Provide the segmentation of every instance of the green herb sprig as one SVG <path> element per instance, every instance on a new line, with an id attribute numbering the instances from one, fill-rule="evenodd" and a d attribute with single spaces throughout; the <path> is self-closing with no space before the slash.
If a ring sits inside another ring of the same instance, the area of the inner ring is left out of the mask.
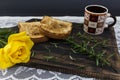
<path id="1" fill-rule="evenodd" d="M 55 60 L 57 59 L 53 56 L 44 56 L 43 58 L 48 61 L 51 60 Z"/>
<path id="2" fill-rule="evenodd" d="M 99 46 L 103 46 L 102 47 L 106 45 L 107 45 L 107 40 L 103 40 L 100 42 L 99 42 L 95 39 L 94 38 L 89 36 L 89 37 L 84 34 L 83 35 L 79 32 L 77 35 L 78 38 L 80 38 L 80 43 L 76 42 L 74 37 L 72 36 L 71 36 L 66 39 L 66 43 L 67 41 L 71 46 L 71 51 L 72 49 L 73 53 L 78 54 L 82 54 L 86 55 L 89 59 L 94 60 L 96 64 L 96 66 L 100 66 L 109 65 L 110 67 L 110 64 L 109 59 L 114 55 L 112 54 L 110 55 L 106 58 L 104 55 L 106 54 L 106 50 L 98 51 L 95 49 Z"/>

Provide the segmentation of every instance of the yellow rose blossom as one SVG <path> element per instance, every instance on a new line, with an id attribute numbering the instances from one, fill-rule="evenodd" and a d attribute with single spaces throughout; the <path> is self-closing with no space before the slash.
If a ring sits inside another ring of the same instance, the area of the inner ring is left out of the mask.
<path id="1" fill-rule="evenodd" d="M 14 65 L 18 63 L 27 63 L 30 59 L 31 51 L 30 51 L 32 47 L 34 44 L 30 38 L 31 37 L 27 36 L 25 32 L 20 32 L 22 33 L 18 33 L 10 35 L 8 39 L 8 43 L 5 47 L 0 49 L 0 67 L 1 69 L 5 69 Z"/>

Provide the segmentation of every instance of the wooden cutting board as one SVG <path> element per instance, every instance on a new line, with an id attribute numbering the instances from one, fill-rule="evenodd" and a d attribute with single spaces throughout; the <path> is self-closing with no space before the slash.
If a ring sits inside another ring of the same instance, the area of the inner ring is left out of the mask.
<path id="1" fill-rule="evenodd" d="M 87 77 L 91 77 L 100 79 L 105 80 L 120 80 L 120 58 L 117 47 L 115 35 L 114 28 L 112 27 L 108 29 L 105 29 L 104 33 L 100 35 L 94 36 L 95 35 L 90 35 L 84 32 L 82 24 L 77 23 L 73 23 L 73 27 L 72 32 L 70 36 L 72 36 L 75 41 L 79 44 L 85 41 L 85 38 L 84 38 L 78 37 L 79 32 L 85 37 L 85 35 L 88 41 L 94 39 L 96 39 L 97 42 L 101 42 L 105 40 L 107 40 L 107 42 L 106 47 L 100 46 L 99 45 L 96 49 L 96 52 L 100 52 L 104 50 L 107 52 L 104 54 L 103 55 L 104 58 L 106 58 L 111 55 L 113 54 L 113 55 L 109 60 L 109 61 L 111 65 L 109 66 L 106 65 L 102 66 L 96 66 L 96 62 L 95 59 L 92 59 L 85 54 L 75 53 L 72 49 L 71 44 L 69 44 L 64 40 L 60 40 L 50 39 L 46 42 L 40 43 L 35 44 L 32 50 L 33 53 L 34 51 L 34 55 L 32 56 L 31 57 L 30 62 L 26 64 L 18 64 L 21 65 L 31 67 L 44 69 L 48 70 L 61 72 L 64 73 L 73 74 L 82 76 Z M 38 19 L 32 19 L 27 22 L 41 21 Z M 12 28 L 14 30 L 18 30 L 17 26 Z M 92 47 L 94 44 L 93 42 L 90 46 Z M 100 64 L 102 64 L 101 62 Z"/>

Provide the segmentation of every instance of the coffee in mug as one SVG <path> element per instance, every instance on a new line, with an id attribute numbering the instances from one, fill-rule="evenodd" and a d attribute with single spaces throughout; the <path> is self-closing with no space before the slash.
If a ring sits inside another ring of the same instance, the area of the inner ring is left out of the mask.
<path id="1" fill-rule="evenodd" d="M 111 13 L 108 13 L 108 9 L 105 7 L 101 5 L 89 5 L 85 7 L 84 23 L 84 31 L 91 34 L 96 35 L 103 33 L 105 27 L 106 28 L 105 24 L 106 25 L 107 25 L 107 28 L 112 27 L 114 24 L 115 26 L 116 21 L 116 17 L 115 17 L 109 14 Z M 112 24 L 108 24 L 106 23 L 106 19 L 109 17 L 113 18 L 114 22 Z"/>

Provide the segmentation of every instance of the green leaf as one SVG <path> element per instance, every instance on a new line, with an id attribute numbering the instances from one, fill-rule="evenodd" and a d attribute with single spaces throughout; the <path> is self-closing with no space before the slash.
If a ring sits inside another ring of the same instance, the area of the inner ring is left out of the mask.
<path id="1" fill-rule="evenodd" d="M 99 59 L 97 57 L 96 61 L 96 65 L 99 66 Z"/>
<path id="2" fill-rule="evenodd" d="M 8 39 L 8 37 L 12 34 L 17 32 L 13 31 L 9 28 L 0 28 L 0 48 L 4 47 L 7 43 Z"/>
<path id="3" fill-rule="evenodd" d="M 44 56 L 43 58 L 47 60 L 47 61 L 52 60 L 54 60 L 57 59 L 53 56 Z"/>

